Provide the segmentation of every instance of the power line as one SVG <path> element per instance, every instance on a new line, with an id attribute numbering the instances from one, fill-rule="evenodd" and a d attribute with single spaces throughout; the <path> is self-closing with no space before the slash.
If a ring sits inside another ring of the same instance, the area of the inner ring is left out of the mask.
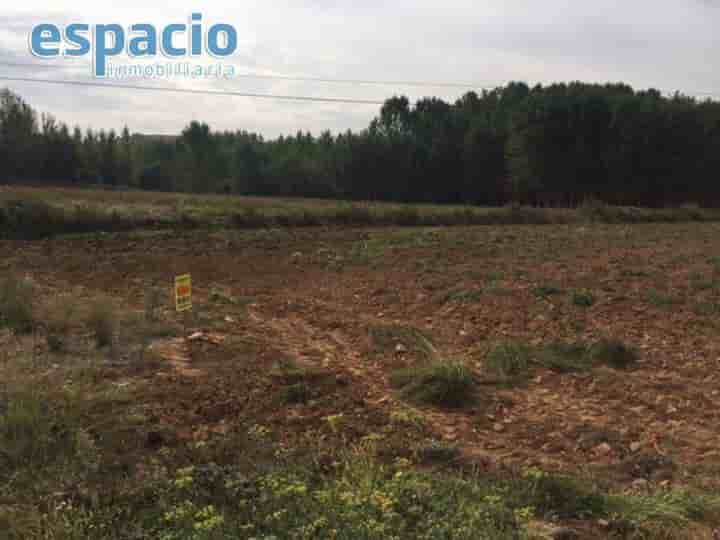
<path id="1" fill-rule="evenodd" d="M 249 73 L 234 74 L 232 78 L 246 79 L 291 81 L 300 82 L 311 82 L 335 84 L 350 84 L 384 86 L 438 87 L 490 90 L 505 86 L 506 83 L 498 83 L 494 85 L 450 82 L 373 80 L 369 79 L 346 79 L 276 75 L 272 75 Z M 91 68 L 90 64 L 64 66 L 56 64 L 10 62 L 0 61 L 0 66 L 23 68 L 59 69 L 74 68 Z M 693 91 L 682 93 L 686 95 L 690 95 L 710 97 L 720 97 L 720 91 Z M 327 98 L 333 101 L 347 101 L 339 98 Z M 665 94 L 673 94 L 676 92 L 665 90 Z M 261 97 L 261 95 L 253 95 L 247 97 Z M 288 96 L 281 99 L 293 99 Z M 371 99 L 367 104 L 373 104 Z M 366 100 L 359 100 L 365 104 Z"/>
<path id="2" fill-rule="evenodd" d="M 349 79 L 302 76 L 277 75 L 273 75 L 250 73 L 238 73 L 232 78 L 241 78 L 265 80 L 275 80 L 301 82 L 311 82 L 335 84 L 351 84 L 385 86 L 399 86 L 432 87 L 493 89 L 497 87 L 504 86 L 505 83 L 499 83 L 494 85 L 484 84 L 449 82 L 417 81 L 397 80 Z M 0 66 L 24 68 L 60 69 L 86 67 L 91 68 L 90 64 L 83 66 L 78 65 L 64 66 L 56 64 L 26 63 L 12 62 L 0 62 Z"/>
<path id="3" fill-rule="evenodd" d="M 321 97 L 290 95 L 267 94 L 229 91 L 222 91 L 160 87 L 126 84 L 107 84 L 94 82 L 18 77 L 11 77 L 0 75 L 0 80 L 4 81 L 62 85 L 133 90 L 180 93 L 199 95 L 211 95 L 271 99 L 293 101 L 339 103 L 370 105 L 383 105 L 384 101 L 347 98 Z"/>

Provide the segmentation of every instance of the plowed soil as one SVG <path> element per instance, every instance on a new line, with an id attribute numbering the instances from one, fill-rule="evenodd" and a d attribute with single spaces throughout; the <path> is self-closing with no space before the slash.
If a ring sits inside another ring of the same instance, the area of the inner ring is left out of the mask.
<path id="1" fill-rule="evenodd" d="M 288 445 L 326 440 L 329 447 L 350 444 L 369 434 L 386 432 L 396 413 L 410 407 L 387 380 L 393 369 L 426 361 L 412 335 L 426 336 L 433 357 L 462 359 L 473 368 L 478 386 L 477 399 L 459 411 L 417 406 L 423 421 L 416 427 L 392 431 L 387 452 L 398 457 L 420 442 L 435 439 L 458 445 L 466 461 L 487 468 L 512 466 L 597 474 L 622 487 L 641 479 L 717 488 L 720 454 L 720 226 L 714 224 L 683 225 L 512 226 L 441 229 L 319 229 L 123 234 L 0 243 L 1 269 L 28 274 L 49 297 L 69 292 L 78 300 L 109 294 L 125 311 L 141 313 L 149 286 L 165 292 L 160 317 L 177 326 L 173 336 L 155 338 L 141 361 L 129 355 L 108 362 L 107 375 L 137 386 L 150 431 L 162 433 L 164 442 L 199 440 L 249 424 L 266 427 Z M 591 343 L 605 337 L 620 340 L 640 351 L 639 365 L 622 371 L 601 367 L 585 372 L 565 374 L 537 368 L 525 382 L 498 385 L 484 370 L 483 361 L 491 349 L 505 340 L 540 345 L 558 341 Z M 195 311 L 187 321 L 174 312 L 170 292 L 174 275 L 192 273 Z M 306 369 L 310 400 L 292 405 L 277 399 L 278 392 L 289 384 L 285 365 Z M 572 292 L 591 293 L 596 302 L 590 308 L 574 305 Z M 555 295 L 541 292 L 552 286 Z"/>

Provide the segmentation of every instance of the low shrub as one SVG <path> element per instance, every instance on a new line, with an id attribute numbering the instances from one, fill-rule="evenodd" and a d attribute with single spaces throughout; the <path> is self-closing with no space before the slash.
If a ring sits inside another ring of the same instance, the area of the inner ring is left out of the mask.
<path id="1" fill-rule="evenodd" d="M 528 346 L 517 343 L 508 342 L 499 345 L 492 350 L 485 359 L 484 366 L 487 372 L 505 378 L 511 378 L 520 376 L 526 374 L 530 367 L 531 361 L 531 350 Z"/>
<path id="2" fill-rule="evenodd" d="M 390 376 L 392 385 L 402 389 L 404 395 L 410 399 L 425 404 L 443 407 L 461 407 L 473 401 L 475 390 L 475 383 L 473 375 L 464 363 L 457 361 L 439 361 L 429 365 L 409 368 L 397 371 Z"/>
<path id="3" fill-rule="evenodd" d="M 117 318 L 114 306 L 110 300 L 106 299 L 101 299 L 94 302 L 88 317 L 88 324 L 92 331 L 97 346 L 100 348 L 112 345 L 115 334 L 117 330 Z"/>
<path id="4" fill-rule="evenodd" d="M 616 339 L 602 339 L 590 348 L 589 354 L 593 363 L 607 365 L 616 369 L 626 369 L 636 364 L 638 360 L 638 352 Z"/>
<path id="5" fill-rule="evenodd" d="M 33 285 L 28 280 L 11 275 L 0 278 L 0 326 L 5 326 L 19 333 L 26 333 L 32 331 L 34 323 L 34 316 L 33 303 L 35 294 Z"/>

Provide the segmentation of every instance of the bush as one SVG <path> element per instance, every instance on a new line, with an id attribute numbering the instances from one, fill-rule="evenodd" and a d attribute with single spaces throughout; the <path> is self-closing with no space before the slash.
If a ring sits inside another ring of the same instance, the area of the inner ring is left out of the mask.
<path id="1" fill-rule="evenodd" d="M 110 301 L 106 299 L 102 299 L 95 302 L 91 310 L 88 320 L 88 324 L 91 329 L 98 348 L 104 347 L 112 345 L 114 336 L 117 328 L 117 321 L 114 307 Z"/>
<path id="2" fill-rule="evenodd" d="M 402 346 L 406 349 L 408 354 L 426 360 L 430 360 L 434 358 L 436 354 L 436 350 L 429 338 L 421 331 L 414 327 L 394 324 L 395 325 L 379 325 L 371 326 L 369 330 L 369 338 L 373 352 L 380 354 L 385 353 L 394 353 L 398 345 Z"/>
<path id="3" fill-rule="evenodd" d="M 0 207 L 0 230 L 6 236 L 30 239 L 37 239 L 51 235 L 61 229 L 65 221 L 65 217 L 62 211 L 49 205 L 43 201 L 27 200 L 11 200 L 3 203 Z"/>
<path id="4" fill-rule="evenodd" d="M 76 305 L 69 298 L 65 297 L 57 300 L 49 307 L 45 321 L 46 332 L 46 339 L 49 349 L 54 352 L 63 352 L 66 348 L 73 317 L 75 313 Z"/>
<path id="5" fill-rule="evenodd" d="M 533 294 L 538 297 L 542 298 L 546 298 L 552 295 L 557 295 L 562 293 L 562 290 L 556 287 L 552 286 L 540 286 L 533 289 Z"/>
<path id="6" fill-rule="evenodd" d="M 283 388 L 280 392 L 279 398 L 283 403 L 290 404 L 304 404 L 311 398 L 311 391 L 308 385 L 304 383 L 297 383 Z"/>
<path id="7" fill-rule="evenodd" d="M 706 536 L 694 530 L 700 522 L 717 522 L 720 517 L 720 497 L 696 494 L 685 491 L 666 491 L 642 496 L 628 496 L 618 495 L 608 497 L 607 506 L 618 517 L 613 524 L 615 530 L 626 537 L 647 540 L 663 539 L 667 540 L 701 538 Z"/>
<path id="8" fill-rule="evenodd" d="M 576 371 L 581 371 L 591 367 L 591 363 L 586 345 L 581 344 L 554 343 L 541 349 L 537 356 L 538 362 L 543 366 L 554 371 L 564 373 Z"/>
<path id="9" fill-rule="evenodd" d="M 32 332 L 34 321 L 33 305 L 34 293 L 34 288 L 29 281 L 13 276 L 8 276 L 0 280 L 0 326 L 8 327 L 16 332 L 23 333 Z"/>
<path id="10" fill-rule="evenodd" d="M 607 515 L 606 498 L 592 486 L 570 477 L 551 475 L 538 470 L 531 470 L 526 473 L 518 486 L 512 492 L 512 497 L 519 499 L 516 504 L 526 506 L 533 507 L 540 516 L 546 519 L 580 519 Z"/>
<path id="11" fill-rule="evenodd" d="M 455 362 L 437 362 L 427 366 L 410 368 L 397 371 L 391 375 L 391 385 L 403 389 L 403 394 L 408 398 L 426 404 L 445 407 L 461 407 L 471 402 L 474 396 L 475 386 L 473 375 L 463 362 L 453 361 Z"/>
<path id="12" fill-rule="evenodd" d="M 595 363 L 607 365 L 616 369 L 625 369 L 630 367 L 637 363 L 638 359 L 638 355 L 636 351 L 618 340 L 610 339 L 603 339 L 594 345 L 589 352 L 591 360 Z"/>
<path id="13" fill-rule="evenodd" d="M 572 301 L 575 306 L 587 308 L 591 307 L 595 304 L 596 300 L 594 296 L 590 292 L 575 291 L 572 295 Z"/>
<path id="14" fill-rule="evenodd" d="M 415 454 L 420 462 L 426 464 L 447 464 L 459 460 L 462 454 L 459 448 L 455 445 L 451 445 L 438 441 L 432 441 L 428 444 L 422 445 L 416 449 Z"/>
<path id="15" fill-rule="evenodd" d="M 474 289 L 472 290 L 462 290 L 449 293 L 446 300 L 447 302 L 464 303 L 475 303 L 481 301 L 483 296 L 483 291 L 480 289 Z"/>
<path id="16" fill-rule="evenodd" d="M 503 377 L 514 377 L 522 375 L 526 373 L 530 366 L 531 356 L 531 352 L 530 348 L 522 344 L 508 342 L 500 345 L 493 349 L 487 357 L 484 364 L 486 370 L 490 373 Z"/>

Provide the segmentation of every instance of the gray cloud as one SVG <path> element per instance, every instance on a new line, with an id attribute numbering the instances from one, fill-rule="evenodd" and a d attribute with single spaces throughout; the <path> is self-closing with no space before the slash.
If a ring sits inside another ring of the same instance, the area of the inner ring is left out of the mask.
<path id="1" fill-rule="evenodd" d="M 241 47 L 233 61 L 242 72 L 334 78 L 460 82 L 494 85 L 513 80 L 525 80 L 531 83 L 574 80 L 627 82 L 638 87 L 654 86 L 668 91 L 713 91 L 720 97 L 720 75 L 712 64 L 720 45 L 720 10 L 718 1 L 698 0 L 683 2 L 636 0 L 632 2 L 572 3 L 562 0 L 547 0 L 543 3 L 518 0 L 450 0 L 443 2 L 424 0 L 399 0 L 391 4 L 374 0 L 359 3 L 346 0 L 278 0 L 271 3 L 248 0 L 233 4 L 210 0 L 201 7 L 207 23 L 224 20 L 238 27 Z M 145 93 L 136 91 L 43 86 L 19 83 L 9 85 L 39 109 L 50 112 L 66 122 L 116 129 L 127 123 L 132 130 L 157 133 L 177 133 L 190 119 L 205 120 L 216 129 L 255 129 L 269 136 L 287 132 L 356 129 L 366 126 L 378 107 L 357 105 L 294 103 L 224 97 Z M 119 8 L 81 0 L 69 11 L 48 0 L 27 0 L 26 5 L 9 8 L 0 19 L 0 62 L 34 62 L 27 49 L 27 35 L 34 23 L 49 21 L 61 24 L 79 20 L 92 23 L 149 21 L 161 25 L 184 20 L 198 6 L 188 0 L 157 6 L 141 0 L 128 0 Z M 413 98 L 434 95 L 455 100 L 463 89 L 325 84 L 272 80 L 241 79 L 229 81 L 162 81 L 162 85 L 267 93 L 378 99 L 402 92 Z M 89 73 L 61 63 L 62 70 L 0 68 L 0 73 L 89 80 Z"/>

